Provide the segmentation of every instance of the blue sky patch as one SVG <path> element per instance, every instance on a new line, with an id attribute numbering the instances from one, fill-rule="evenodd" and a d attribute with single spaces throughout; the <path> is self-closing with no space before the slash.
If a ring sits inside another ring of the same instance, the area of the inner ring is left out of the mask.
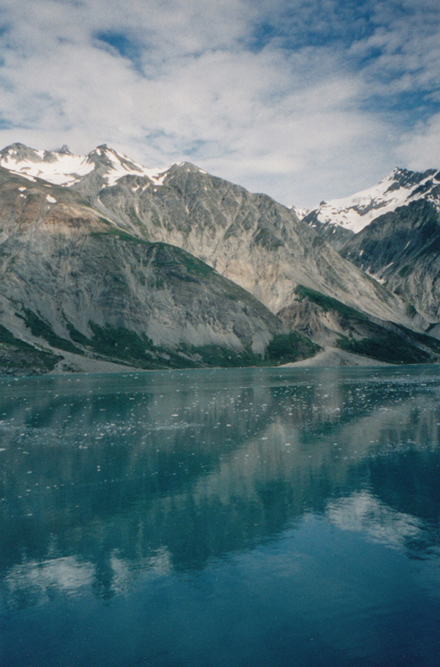
<path id="1" fill-rule="evenodd" d="M 100 42 L 111 47 L 117 51 L 121 57 L 127 58 L 135 65 L 136 69 L 141 69 L 141 60 L 142 50 L 140 44 L 134 39 L 124 32 L 112 31 L 105 32 L 99 32 L 95 34 L 95 38 Z"/>

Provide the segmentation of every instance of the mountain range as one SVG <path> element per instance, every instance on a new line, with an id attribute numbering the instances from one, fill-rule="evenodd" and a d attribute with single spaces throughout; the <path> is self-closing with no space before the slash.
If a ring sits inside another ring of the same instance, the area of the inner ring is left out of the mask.
<path id="1" fill-rule="evenodd" d="M 88 370 L 249 365 L 271 365 L 307 359 L 329 348 L 339 350 L 341 362 L 354 363 L 353 354 L 391 363 L 437 362 L 440 354 L 437 252 L 440 173 L 433 170 L 420 174 L 398 169 L 374 188 L 349 198 L 321 204 L 314 212 L 286 208 L 264 194 L 253 194 L 237 185 L 211 175 L 187 162 L 160 169 L 148 169 L 103 144 L 85 156 L 74 156 L 65 145 L 58 151 L 37 151 L 22 144 L 14 144 L 0 151 L 0 372 L 15 373 Z"/>
<path id="2" fill-rule="evenodd" d="M 396 169 L 376 186 L 345 199 L 322 203 L 319 208 L 305 216 L 304 220 L 346 258 L 395 294 L 403 296 L 411 310 L 415 310 L 429 321 L 432 333 L 440 319 L 440 226 L 439 222 L 440 202 L 440 170 L 428 170 L 424 172 L 414 172 L 403 169 Z"/>

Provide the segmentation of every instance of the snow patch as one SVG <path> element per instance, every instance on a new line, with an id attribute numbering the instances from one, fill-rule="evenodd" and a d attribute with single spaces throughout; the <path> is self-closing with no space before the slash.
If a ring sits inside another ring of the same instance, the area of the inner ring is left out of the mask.
<path id="1" fill-rule="evenodd" d="M 317 218 L 321 223 L 339 226 L 358 233 L 368 225 L 376 218 L 386 213 L 395 211 L 399 206 L 407 205 L 411 201 L 427 197 L 427 193 L 423 191 L 423 185 L 432 179 L 432 174 L 414 184 L 405 186 L 399 185 L 396 176 L 399 170 L 395 170 L 376 185 L 346 198 L 336 199 L 327 202 L 323 202 L 317 211 Z M 435 200 L 431 200 L 438 206 L 439 202 Z"/>
<path id="2" fill-rule="evenodd" d="M 53 162 L 45 162 L 42 158 L 41 162 L 34 162 L 25 159 L 19 160 L 10 155 L 0 159 L 0 165 L 6 168 L 13 173 L 17 173 L 26 178 L 35 181 L 35 177 L 40 178 L 54 184 L 63 185 L 71 185 L 76 182 L 83 176 L 91 172 L 94 168 L 93 163 L 88 162 L 88 156 L 75 156 L 66 154 L 54 153 L 57 159 Z M 41 151 L 36 152 L 39 155 Z"/>
<path id="3" fill-rule="evenodd" d="M 310 210 L 306 208 L 300 207 L 292 206 L 290 210 L 291 210 L 295 213 L 299 220 L 301 220 L 307 215 L 310 213 Z"/>
<path id="4" fill-rule="evenodd" d="M 380 284 L 384 284 L 385 280 L 386 279 L 382 278 L 375 274 L 370 271 L 371 267 L 369 268 L 364 270 L 364 271 L 369 277 L 373 279 Z"/>
<path id="5" fill-rule="evenodd" d="M 116 184 L 117 181 L 124 176 L 130 175 L 141 176 L 145 176 L 154 181 L 156 185 L 161 185 L 168 171 L 161 168 L 153 169 L 147 168 L 140 164 L 133 161 L 124 155 L 119 153 L 107 147 L 102 152 L 111 164 L 110 169 L 104 176 L 108 186 L 110 187 Z"/>
<path id="6" fill-rule="evenodd" d="M 146 176 L 157 185 L 162 185 L 168 172 L 168 168 L 149 169 L 108 147 L 97 148 L 88 155 L 77 156 L 63 151 L 53 151 L 49 155 L 44 151 L 32 151 L 31 157 L 21 157 L 17 151 L 9 151 L 0 158 L 0 165 L 11 172 L 35 182 L 35 178 L 39 178 L 53 184 L 66 186 L 70 187 L 95 170 L 99 168 L 108 186 L 112 186 L 122 177 L 128 175 Z M 104 157 L 104 162 L 100 161 Z"/>
<path id="7" fill-rule="evenodd" d="M 36 180 L 34 177 L 16 170 L 10 169 L 9 170 L 10 172 L 15 175 L 18 175 L 32 182 L 36 182 Z M 1 162 L 0 160 L 0 165 L 2 166 L 6 166 L 2 164 L 1 163 Z"/>

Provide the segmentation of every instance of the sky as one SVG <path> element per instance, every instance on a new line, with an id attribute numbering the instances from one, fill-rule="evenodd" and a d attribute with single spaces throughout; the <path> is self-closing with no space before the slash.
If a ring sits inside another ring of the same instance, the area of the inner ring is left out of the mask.
<path id="1" fill-rule="evenodd" d="M 345 196 L 374 184 L 397 166 L 418 170 L 440 166 L 440 1 L 431 0 L 0 0 L 0 148 L 17 141 L 38 149 L 57 149 L 66 143 L 75 154 L 86 154 L 103 142 L 151 168 L 188 160 L 206 171 L 239 184 L 254 192 L 264 192 L 286 205 L 314 207 L 321 201 Z"/>

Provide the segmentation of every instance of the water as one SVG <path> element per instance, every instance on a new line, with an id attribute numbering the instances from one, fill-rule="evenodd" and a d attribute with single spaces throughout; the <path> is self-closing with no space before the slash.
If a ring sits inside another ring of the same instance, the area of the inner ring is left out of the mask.
<path id="1" fill-rule="evenodd" d="M 398 666 L 437 667 L 440 663 L 440 448 L 440 369 L 426 367 L 393 369 L 254 369 L 153 372 L 128 375 L 13 378 L 0 379 L 0 664 L 4 667 L 268 667 L 382 667 Z"/>

